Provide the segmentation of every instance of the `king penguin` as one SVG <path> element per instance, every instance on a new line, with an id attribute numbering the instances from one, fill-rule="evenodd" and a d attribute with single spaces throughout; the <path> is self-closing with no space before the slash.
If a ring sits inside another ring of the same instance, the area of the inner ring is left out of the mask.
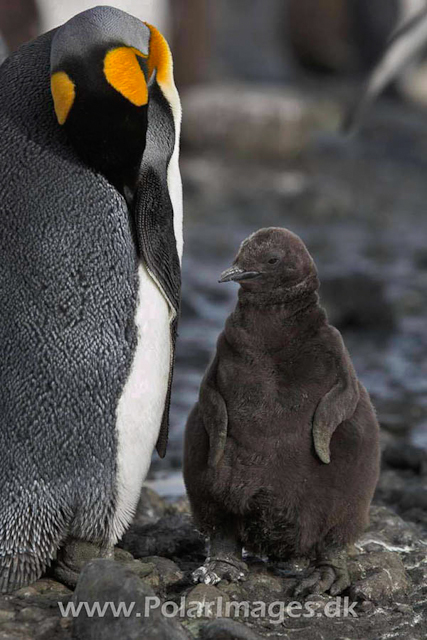
<path id="1" fill-rule="evenodd" d="M 85 558 L 106 554 L 126 530 L 132 518 L 155 445 L 161 457 L 165 456 L 177 320 L 179 315 L 182 247 L 182 190 L 178 163 L 181 108 L 174 81 L 171 52 L 163 36 L 153 27 L 113 7 L 97 7 L 77 15 L 62 26 L 19 48 L 0 67 L 0 198 L 1 206 L 0 339 L 0 592 L 9 592 L 37 580 L 52 563 L 64 580 L 72 585 Z"/>
<path id="2" fill-rule="evenodd" d="M 188 419 L 184 447 L 184 478 L 195 522 L 209 538 L 209 555 L 205 563 L 193 573 L 194 580 L 213 585 L 223 579 L 234 581 L 245 579 L 248 567 L 242 560 L 242 548 L 261 556 L 268 556 L 271 561 L 305 557 L 312 561 L 311 573 L 296 586 L 295 596 L 329 592 L 334 597 L 349 587 L 351 582 L 347 566 L 347 545 L 353 544 L 362 533 L 369 520 L 369 509 L 379 474 L 379 425 L 367 391 L 359 380 L 339 332 L 329 322 L 317 296 L 320 284 L 315 263 L 301 239 L 287 229 L 269 228 L 259 230 L 244 241 L 231 267 L 222 273 L 220 282 L 237 282 L 240 286 L 236 308 L 227 319 L 217 343 L 216 353 L 201 383 L 199 398 Z"/>

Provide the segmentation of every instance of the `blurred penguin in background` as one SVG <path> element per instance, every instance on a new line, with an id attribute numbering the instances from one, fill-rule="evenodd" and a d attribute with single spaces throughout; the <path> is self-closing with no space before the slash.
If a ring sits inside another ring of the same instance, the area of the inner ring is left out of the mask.
<path id="1" fill-rule="evenodd" d="M 6 44 L 3 37 L 0 32 L 0 64 L 5 60 L 8 54 L 8 52 Z"/>
<path id="2" fill-rule="evenodd" d="M 115 8 L 99 6 L 73 17 L 69 22 L 25 45 L 7 59 L 0 68 L 1 205 L 0 352 L 0 592 L 10 592 L 39 578 L 54 559 L 54 575 L 72 587 L 83 564 L 92 557 L 108 555 L 131 521 L 155 445 L 161 457 L 165 456 L 177 321 L 180 304 L 180 266 L 182 251 L 182 196 L 178 161 L 181 112 L 169 47 L 157 29 Z"/>
<path id="3" fill-rule="evenodd" d="M 390 35 L 386 49 L 375 66 L 367 82 L 366 88 L 356 106 L 349 115 L 345 124 L 345 129 L 352 131 L 361 123 L 369 107 L 378 96 L 392 81 L 397 79 L 415 63 L 427 47 L 427 4 L 425 0 L 400 0 L 400 18 L 395 29 Z M 423 100 L 425 104 L 427 100 L 424 96 Z"/>
<path id="4" fill-rule="evenodd" d="M 38 0 L 0 0 L 0 31 L 6 43 L 8 51 L 13 52 L 22 44 L 36 37 L 40 32 L 40 4 Z"/>
<path id="5" fill-rule="evenodd" d="M 361 72 L 365 73 L 377 65 L 393 34 L 419 17 L 426 6 L 426 0 L 358 0 L 354 2 L 347 0 L 289 0 L 289 38 L 296 58 L 304 66 L 312 70 L 343 75 L 349 75 L 353 78 Z M 386 72 L 382 69 L 381 76 L 382 88 L 390 81 L 397 78 L 400 71 L 405 70 L 406 62 L 399 67 L 403 51 L 407 47 L 407 43 L 399 52 L 393 53 Z M 390 63 L 393 70 L 388 78 L 387 75 Z M 398 90 L 403 80 L 399 77 Z"/>

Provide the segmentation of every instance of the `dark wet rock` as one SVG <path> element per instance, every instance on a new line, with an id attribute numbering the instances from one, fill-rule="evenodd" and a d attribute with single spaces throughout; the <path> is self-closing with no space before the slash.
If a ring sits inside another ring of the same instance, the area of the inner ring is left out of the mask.
<path id="1" fill-rule="evenodd" d="M 423 270 L 427 270 L 427 249 L 423 248 L 420 248 L 415 252 L 414 259 L 415 264 L 418 269 Z"/>
<path id="2" fill-rule="evenodd" d="M 0 640 L 67 640 L 71 639 L 71 620 L 61 617 L 58 602 L 66 605 L 72 594 L 68 588 L 50 579 L 42 579 L 31 585 L 6 596 L 0 596 Z"/>
<path id="3" fill-rule="evenodd" d="M 143 526 L 149 523 L 152 523 L 158 520 L 166 514 L 168 510 L 168 505 L 157 493 L 148 487 L 143 486 L 133 521 L 133 526 Z"/>
<path id="4" fill-rule="evenodd" d="M 35 622 L 39 622 L 45 618 L 44 613 L 39 609 L 35 607 L 24 607 L 20 612 L 19 617 L 22 621 Z"/>
<path id="5" fill-rule="evenodd" d="M 377 488 L 377 493 L 378 499 L 382 500 L 385 504 L 391 504 L 402 517 L 419 525 L 421 529 L 427 532 L 427 506 L 426 501 L 427 483 L 425 480 L 421 483 L 409 475 L 405 478 L 393 471 L 389 471 L 384 473 Z"/>
<path id="6" fill-rule="evenodd" d="M 148 486 L 143 486 L 134 518 L 132 522 L 132 526 L 143 526 L 154 523 L 166 516 L 171 516 L 179 514 L 189 514 L 190 510 L 188 498 L 181 494 L 172 501 L 164 499 L 155 491 Z M 179 458 L 176 466 L 180 468 L 181 464 L 181 458 Z M 171 439 L 172 445 L 175 444 L 173 439 Z M 171 460 L 169 459 L 169 464 L 171 467 Z M 173 457 L 173 451 L 170 457 Z"/>
<path id="7" fill-rule="evenodd" d="M 15 611 L 14 611 L 12 606 L 8 609 L 3 608 L 3 605 L 0 605 L 0 625 L 15 619 L 16 615 Z"/>
<path id="8" fill-rule="evenodd" d="M 410 470 L 419 475 L 427 475 L 427 451 L 424 450 L 409 444 L 402 445 L 397 443 L 391 443 L 384 449 L 382 459 L 384 466 L 400 470 Z"/>
<path id="9" fill-rule="evenodd" d="M 153 588 L 156 593 L 163 595 L 172 587 L 179 584 L 184 579 L 184 575 L 178 565 L 171 560 L 163 557 L 153 556 L 145 557 L 139 560 L 135 559 L 129 552 L 116 547 L 114 555 L 115 561 L 120 563 L 132 571 L 147 584 Z"/>
<path id="10" fill-rule="evenodd" d="M 193 554 L 200 555 L 204 554 L 205 543 L 204 539 L 196 529 L 189 515 L 178 515 L 166 516 L 154 523 L 143 526 L 132 526 L 120 542 L 120 546 L 131 553 L 136 559 L 148 556 L 160 556 L 168 558 L 183 557 Z"/>
<path id="11" fill-rule="evenodd" d="M 374 331 L 380 333 L 392 331 L 395 325 L 395 315 L 392 307 L 386 296 L 384 284 L 375 278 L 365 273 L 354 272 L 347 274 L 322 278 L 321 285 L 321 299 L 327 310 L 330 322 L 340 330 L 353 329 L 351 330 Z"/>
<path id="12" fill-rule="evenodd" d="M 125 550 L 115 546 L 114 551 L 114 560 L 123 564 L 134 561 L 132 554 Z"/>
<path id="13" fill-rule="evenodd" d="M 143 579 L 157 592 L 163 593 L 182 582 L 184 578 L 184 574 L 180 569 L 177 564 L 169 559 L 156 556 L 151 557 L 145 557 L 139 562 L 144 565 L 147 564 L 153 566 L 152 571 Z"/>
<path id="14" fill-rule="evenodd" d="M 392 412 L 393 406 L 389 406 L 394 404 L 387 401 L 386 405 L 382 410 L 380 416 L 380 424 L 386 434 L 391 436 L 388 444 L 395 441 L 394 436 L 406 436 L 408 429 L 408 422 L 403 413 L 403 411 L 396 412 Z M 384 451 L 385 447 L 381 450 Z"/>
<path id="15" fill-rule="evenodd" d="M 190 515 L 191 511 L 190 504 L 187 496 L 182 496 L 170 503 L 170 510 L 175 513 L 180 514 Z"/>
<path id="16" fill-rule="evenodd" d="M 279 600 L 285 596 L 290 595 L 295 585 L 295 581 L 291 579 L 290 581 L 284 581 L 277 576 L 273 575 L 265 563 L 255 564 L 249 563 L 250 571 L 245 582 L 240 585 L 242 593 L 242 600 L 248 600 L 253 601 L 260 600 L 268 602 Z"/>
<path id="17" fill-rule="evenodd" d="M 97 560 L 88 564 L 84 569 L 80 577 L 72 600 L 76 606 L 81 602 L 86 602 L 91 606 L 97 602 L 102 606 L 106 603 L 123 603 L 128 607 L 134 603 L 132 614 L 127 617 L 123 615 L 115 618 L 109 606 L 106 613 L 103 617 L 97 616 L 89 617 L 84 610 L 80 613 L 79 617 L 74 619 L 73 626 L 73 637 L 77 640 L 116 640 L 122 638 L 138 640 L 142 637 L 152 640 L 188 640 L 188 635 L 179 622 L 173 619 L 166 619 L 162 614 L 159 608 L 150 609 L 150 598 L 155 598 L 154 591 L 129 569 L 109 560 Z M 145 617 L 146 607 L 148 607 L 149 615 Z"/>
<path id="18" fill-rule="evenodd" d="M 58 600 L 71 594 L 71 590 L 69 588 L 54 580 L 49 578 L 42 578 L 36 582 L 20 589 L 14 592 L 14 596 L 24 599 L 39 598 L 43 597 L 52 600 L 56 599 Z"/>
<path id="19" fill-rule="evenodd" d="M 137 560 L 125 549 L 115 549 L 115 561 L 99 560 L 89 563 L 82 573 L 72 602 L 136 602 L 135 611 L 142 611 L 147 598 L 159 597 L 161 602 L 170 601 L 181 607 L 181 597 L 186 598 L 182 616 L 171 619 L 165 618 L 159 608 L 153 611 L 150 618 L 89 618 L 82 613 L 78 619 L 61 618 L 57 602 L 69 603 L 71 591 L 52 580 L 43 579 L 9 596 L 0 597 L 0 640 L 10 637 L 16 640 L 70 640 L 72 627 L 75 640 L 106 638 L 152 638 L 156 640 L 193 637 L 205 638 L 252 638 L 268 636 L 270 640 L 279 640 L 285 633 L 288 640 L 358 638 L 365 640 L 386 640 L 386 634 L 399 629 L 399 639 L 416 640 L 423 638 L 421 615 L 427 595 L 427 566 L 425 545 L 420 527 L 406 521 L 385 506 L 372 506 L 370 527 L 349 551 L 349 565 L 352 581 L 352 587 L 341 596 L 340 607 L 348 597 L 348 605 L 355 603 L 357 617 L 349 615 L 336 621 L 325 615 L 325 607 L 336 606 L 336 600 L 326 595 L 308 597 L 308 601 L 316 623 L 314 628 L 310 619 L 285 615 L 282 622 L 276 623 L 281 608 L 294 601 L 293 590 L 308 565 L 306 559 L 283 562 L 267 562 L 255 557 L 247 557 L 249 572 L 246 580 L 235 584 L 223 580 L 215 586 L 191 583 L 191 573 L 204 559 L 203 540 L 198 536 L 198 546 L 190 548 L 180 543 L 173 547 L 174 561 L 162 556 L 145 556 Z M 149 539 L 157 530 L 162 546 L 171 541 L 170 529 L 177 531 L 178 539 L 191 524 L 187 515 L 165 516 L 134 532 L 136 544 L 138 530 L 149 531 Z M 263 617 L 253 618 L 239 605 L 261 601 L 273 609 Z M 178 501 L 178 505 L 168 502 L 168 509 L 187 509 L 186 501 Z M 142 535 L 140 543 L 147 549 L 146 536 Z M 390 469 L 387 473 L 398 473 Z"/>
<path id="20" fill-rule="evenodd" d="M 370 523 L 366 531 L 356 543 L 357 548 L 364 548 L 370 544 L 378 544 L 380 548 L 400 552 L 408 552 L 419 548 L 421 544 L 422 534 L 420 530 L 413 524 L 405 521 L 393 511 L 385 507 L 374 505 L 370 511 Z"/>
<path id="21" fill-rule="evenodd" d="M 427 536 L 427 455 L 425 451 L 416 447 L 398 442 L 387 445 L 383 453 L 383 470 L 379 480 L 376 492 L 376 500 L 384 504 L 392 506 L 405 520 L 415 522 Z"/>
<path id="22" fill-rule="evenodd" d="M 187 593 L 187 607 L 200 610 L 198 617 L 210 618 L 214 618 L 218 616 L 218 612 L 223 612 L 225 606 L 230 600 L 229 596 L 224 592 L 215 586 L 202 584 L 198 584 Z"/>
<path id="23" fill-rule="evenodd" d="M 395 497 L 395 504 L 404 512 L 414 509 L 418 509 L 427 511 L 427 497 L 426 492 L 427 486 L 427 482 L 422 486 L 418 486 L 406 487 L 405 490 Z"/>
<path id="24" fill-rule="evenodd" d="M 408 588 L 408 582 L 404 565 L 401 559 L 396 553 L 383 551 L 364 554 L 359 555 L 356 561 L 351 562 L 349 569 L 352 580 L 352 584 L 350 588 L 350 597 L 354 600 L 368 600 L 378 603 L 406 593 Z"/>
<path id="25" fill-rule="evenodd" d="M 200 632 L 200 640 L 261 640 L 261 637 L 249 628 L 236 621 L 227 619 L 217 619 L 203 626 Z"/>

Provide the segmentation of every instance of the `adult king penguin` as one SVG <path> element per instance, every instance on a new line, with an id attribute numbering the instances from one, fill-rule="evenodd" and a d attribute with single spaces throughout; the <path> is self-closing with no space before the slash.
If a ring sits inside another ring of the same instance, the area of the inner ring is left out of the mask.
<path id="1" fill-rule="evenodd" d="M 62 26 L 25 45 L 5 61 L 0 70 L 1 205 L 0 346 L 0 592 L 8 592 L 36 580 L 52 562 L 61 578 L 72 585 L 85 558 L 105 554 L 124 532 L 132 518 L 155 444 L 162 458 L 166 451 L 170 394 L 180 296 L 180 263 L 182 251 L 182 196 L 178 161 L 181 106 L 173 78 L 171 51 L 162 35 L 153 27 L 111 7 L 95 7 L 76 16 Z"/>

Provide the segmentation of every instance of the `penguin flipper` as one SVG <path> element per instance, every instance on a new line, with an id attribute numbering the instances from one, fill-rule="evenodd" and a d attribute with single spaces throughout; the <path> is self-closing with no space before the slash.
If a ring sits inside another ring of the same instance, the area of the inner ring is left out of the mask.
<path id="1" fill-rule="evenodd" d="M 345 420 L 351 418 L 359 401 L 360 393 L 358 379 L 349 355 L 344 344 L 340 332 L 333 327 L 327 326 L 330 335 L 326 336 L 336 363 L 337 373 L 337 378 L 335 383 L 332 387 L 320 401 L 315 412 L 312 426 L 314 446 L 317 455 L 322 462 L 326 464 L 330 463 L 330 442 L 335 429 Z"/>
<path id="2" fill-rule="evenodd" d="M 178 317 L 175 317 L 171 324 L 171 362 L 169 376 L 168 388 L 165 402 L 165 406 L 158 438 L 156 445 L 156 449 L 160 458 L 164 458 L 166 454 L 169 430 L 169 417 L 171 401 L 171 397 L 175 356 L 175 350 L 177 334 Z"/>
<path id="3" fill-rule="evenodd" d="M 424 48 L 427 41 L 427 9 L 423 9 L 417 15 L 406 22 L 393 33 L 383 55 L 371 74 L 361 97 L 348 113 L 342 126 L 343 133 L 351 134 L 357 130 L 371 104 L 390 82 L 403 71 L 406 65 Z"/>
<path id="4" fill-rule="evenodd" d="M 169 373 L 169 381 L 162 421 L 156 447 L 158 453 L 161 458 L 165 457 L 169 430 L 169 415 L 178 321 L 181 303 L 181 265 L 175 233 L 174 208 L 169 190 L 169 170 L 172 156 L 175 150 L 178 133 L 176 129 L 173 110 L 157 80 L 157 71 L 154 71 L 149 86 L 148 120 L 145 147 L 134 197 L 134 215 L 138 248 L 149 273 L 159 288 L 168 303 L 170 310 L 171 357 Z"/>
<path id="5" fill-rule="evenodd" d="M 210 467 L 216 467 L 220 462 L 224 454 L 228 427 L 228 417 L 227 408 L 224 399 L 217 389 L 216 380 L 218 361 L 218 356 L 215 356 L 203 379 L 200 390 L 199 406 L 205 428 L 208 434 L 210 443 L 209 452 L 208 463 Z"/>
<path id="6" fill-rule="evenodd" d="M 151 86 L 146 146 L 141 165 L 134 203 L 134 211 L 138 248 L 147 269 L 168 302 L 171 312 L 171 357 L 169 381 L 164 412 L 156 448 L 161 459 L 165 456 L 168 441 L 169 421 L 169 413 L 177 331 L 177 325 L 180 309 L 181 287 L 181 268 L 174 228 L 174 210 L 168 187 L 168 169 L 175 143 L 175 131 L 171 109 L 155 81 Z"/>
<path id="7" fill-rule="evenodd" d="M 156 283 L 166 299 L 171 311 L 170 335 L 171 339 L 171 356 L 169 380 L 164 412 L 156 448 L 161 459 L 165 456 L 168 441 L 169 421 L 169 413 L 177 331 L 177 325 L 180 308 L 181 270 L 174 232 L 173 221 L 173 210 L 166 184 L 166 175 L 162 176 L 158 167 L 144 163 L 141 174 L 141 185 L 136 194 L 135 214 L 138 245 L 143 260 L 150 275 Z"/>

